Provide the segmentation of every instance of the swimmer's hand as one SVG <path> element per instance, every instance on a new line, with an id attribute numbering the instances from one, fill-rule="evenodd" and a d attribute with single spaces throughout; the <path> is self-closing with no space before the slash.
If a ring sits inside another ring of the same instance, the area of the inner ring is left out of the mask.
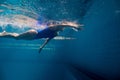
<path id="1" fill-rule="evenodd" d="M 42 48 L 40 46 L 39 53 L 42 51 Z"/>

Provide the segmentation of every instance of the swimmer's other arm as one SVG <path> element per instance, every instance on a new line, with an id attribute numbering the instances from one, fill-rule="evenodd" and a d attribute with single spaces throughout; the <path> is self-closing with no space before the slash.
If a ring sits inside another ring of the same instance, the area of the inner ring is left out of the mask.
<path id="1" fill-rule="evenodd" d="M 41 51 L 44 47 L 52 38 L 47 38 L 44 43 L 40 46 L 39 50 L 39 54 Z"/>

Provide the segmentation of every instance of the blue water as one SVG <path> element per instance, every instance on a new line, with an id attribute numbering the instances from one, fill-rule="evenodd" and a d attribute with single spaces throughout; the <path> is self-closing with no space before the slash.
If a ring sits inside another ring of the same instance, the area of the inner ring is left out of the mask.
<path id="1" fill-rule="evenodd" d="M 42 21 L 47 20 L 62 20 L 77 21 L 79 24 L 82 23 L 85 25 L 83 30 L 79 32 L 76 32 L 70 29 L 66 29 L 65 31 L 60 33 L 60 35 L 74 37 L 77 39 L 73 40 L 52 40 L 43 50 L 40 54 L 38 54 L 38 50 L 40 43 L 41 45 L 44 41 L 45 40 L 25 41 L 21 40 L 19 41 L 12 39 L 5 39 L 1 38 L 0 41 L 0 80 L 120 80 L 120 30 L 120 1 L 118 0 L 1 0 L 0 3 L 1 4 L 7 3 L 8 4 L 16 5 L 21 7 L 25 7 L 30 10 L 30 9 L 35 11 L 35 12 L 39 14 L 38 20 Z M 19 12 L 5 11 L 7 12 L 3 14 L 21 14 L 25 15 L 27 14 Z M 6 28 L 6 30 L 11 31 L 11 27 L 10 29 Z M 26 15 L 30 16 L 29 14 Z M 1 30 L 2 32 L 2 27 Z"/>

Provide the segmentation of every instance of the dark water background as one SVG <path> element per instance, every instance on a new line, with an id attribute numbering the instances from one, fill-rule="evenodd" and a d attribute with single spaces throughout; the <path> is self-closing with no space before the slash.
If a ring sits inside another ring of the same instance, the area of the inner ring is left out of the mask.
<path id="1" fill-rule="evenodd" d="M 74 40 L 63 40 L 65 41 L 57 40 L 53 40 L 45 47 L 52 47 L 55 49 L 49 50 L 45 49 L 40 53 L 42 54 L 38 54 L 37 49 L 33 49 L 28 47 L 23 47 L 15 46 L 5 47 L 9 45 L 6 44 L 19 44 L 40 44 L 44 41 L 43 40 L 29 41 L 18 41 L 11 39 L 0 39 L 0 43 L 3 43 L 7 45 L 0 45 L 0 80 L 120 80 L 120 1 L 118 0 L 25 0 L 20 2 L 19 0 L 0 0 L 0 4 L 7 2 L 14 5 L 20 5 L 25 6 L 23 5 L 32 6 L 36 11 L 38 7 L 40 7 L 44 8 L 42 11 L 38 12 L 41 15 L 48 19 L 56 20 L 60 20 L 64 19 L 72 21 L 79 21 L 77 22 L 82 23 L 86 26 L 83 28 L 85 29 L 80 32 L 74 32 L 74 31 L 70 29 L 66 30 L 62 33 L 61 31 L 61 34 L 63 34 L 67 36 L 73 36 L 78 39 Z M 25 4 L 25 2 L 27 2 L 30 4 Z"/>

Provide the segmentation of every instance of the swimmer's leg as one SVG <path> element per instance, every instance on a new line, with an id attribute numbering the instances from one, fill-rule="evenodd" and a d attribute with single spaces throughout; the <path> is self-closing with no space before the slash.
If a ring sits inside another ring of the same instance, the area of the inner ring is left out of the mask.
<path id="1" fill-rule="evenodd" d="M 4 31 L 5 32 L 0 33 L 0 38 L 12 38 L 18 40 L 33 40 L 37 33 L 38 32 L 34 30 L 30 30 L 26 32 L 21 34 L 13 33 L 8 33 Z"/>
<path id="2" fill-rule="evenodd" d="M 9 38 L 18 39 L 16 38 L 20 35 L 19 34 L 15 33 L 8 33 L 4 31 L 1 33 L 0 34 L 0 38 Z"/>
<path id="3" fill-rule="evenodd" d="M 17 40 L 33 40 L 38 33 L 36 30 L 30 30 L 26 32 L 18 35 L 17 38 Z"/>

